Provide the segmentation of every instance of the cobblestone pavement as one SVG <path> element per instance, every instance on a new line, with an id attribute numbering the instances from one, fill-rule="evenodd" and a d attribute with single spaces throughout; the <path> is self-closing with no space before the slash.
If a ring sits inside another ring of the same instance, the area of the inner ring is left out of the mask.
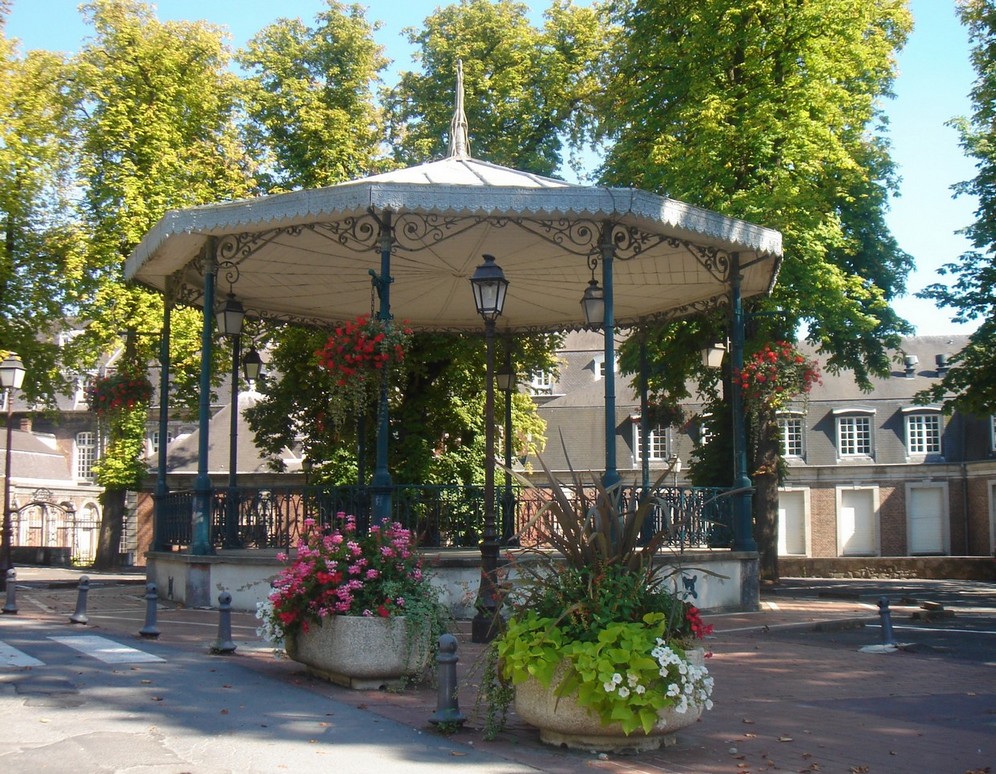
<path id="1" fill-rule="evenodd" d="M 978 774 L 996 770 L 996 632 L 983 628 L 971 635 L 990 643 L 992 658 L 983 661 L 960 659 L 931 648 L 862 653 L 880 641 L 878 607 L 871 601 L 778 594 L 763 593 L 762 611 L 706 616 L 716 629 L 708 644 L 714 654 L 707 664 L 715 679 L 714 708 L 666 749 L 629 756 L 602 756 L 552 748 L 541 744 L 535 731 L 511 716 L 506 730 L 492 741 L 485 740 L 483 710 L 475 705 L 484 647 L 469 642 L 469 625 L 458 624 L 460 708 L 469 720 L 453 739 L 545 772 L 697 772 L 715 774 L 777 771 L 846 774 Z M 235 658 L 288 684 L 334 698 L 355 708 L 428 730 L 438 691 L 430 684 L 402 692 L 350 691 L 310 677 L 296 663 L 277 657 L 255 634 L 255 620 L 247 613 L 232 614 L 232 637 L 238 647 L 233 656 L 211 656 L 208 649 L 217 637 L 218 611 L 180 608 L 159 602 L 156 610 L 161 643 L 204 652 L 206 658 Z M 145 621 L 144 575 L 91 573 L 87 628 L 135 642 Z M 67 625 L 76 606 L 78 571 L 18 568 L 18 614 Z M 996 587 L 980 585 L 963 615 L 996 614 Z M 899 622 L 910 619 L 917 609 L 896 604 L 892 620 Z M 948 600 L 947 608 L 957 616 L 962 613 Z"/>

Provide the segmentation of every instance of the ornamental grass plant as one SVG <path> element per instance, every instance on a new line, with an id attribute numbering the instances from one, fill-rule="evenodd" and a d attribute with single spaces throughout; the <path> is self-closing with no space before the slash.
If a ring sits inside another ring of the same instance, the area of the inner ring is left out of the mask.
<path id="1" fill-rule="evenodd" d="M 539 534 L 539 542 L 554 550 L 526 549 L 512 564 L 522 577 L 506 601 L 510 610 L 506 628 L 492 645 L 483 681 L 491 735 L 501 729 L 516 685 L 533 678 L 551 688 L 559 698 L 570 694 L 605 725 L 618 723 L 626 735 L 641 730 L 647 734 L 662 727 L 662 711 L 688 712 L 711 708 L 712 679 L 706 668 L 687 655 L 713 629 L 702 622 L 698 609 L 679 594 L 675 581 L 680 569 L 655 560 L 669 537 L 664 528 L 642 543 L 641 532 L 657 501 L 649 497 L 628 510 L 621 505 L 618 487 L 606 488 L 595 480 L 587 482 L 572 471 L 573 484 L 569 492 L 539 460 L 549 480 L 550 497 L 525 528 Z"/>

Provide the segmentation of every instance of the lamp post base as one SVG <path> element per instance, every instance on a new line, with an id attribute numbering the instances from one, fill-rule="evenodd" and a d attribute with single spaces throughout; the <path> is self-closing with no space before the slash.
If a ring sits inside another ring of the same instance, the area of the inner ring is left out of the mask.
<path id="1" fill-rule="evenodd" d="M 489 610 L 485 608 L 479 608 L 476 616 L 472 619 L 471 638 L 472 643 L 490 643 L 503 631 L 505 622 L 497 610 Z"/>

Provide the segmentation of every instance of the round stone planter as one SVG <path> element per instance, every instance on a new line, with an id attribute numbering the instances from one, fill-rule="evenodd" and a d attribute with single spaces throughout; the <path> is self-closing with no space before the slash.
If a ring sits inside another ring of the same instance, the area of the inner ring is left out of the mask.
<path id="1" fill-rule="evenodd" d="M 309 673 L 343 686 L 356 689 L 380 689 L 401 687 L 406 679 L 422 672 L 428 661 L 430 650 L 430 639 L 427 630 L 424 636 L 416 636 L 412 642 L 403 615 L 389 618 L 336 615 L 310 626 L 308 630 L 287 639 L 286 646 L 289 657 L 305 666 Z"/>
<path id="2" fill-rule="evenodd" d="M 556 696 L 555 689 L 562 677 L 562 667 L 556 670 L 551 686 L 546 686 L 532 677 L 515 687 L 515 710 L 521 719 L 538 729 L 541 741 L 547 744 L 594 752 L 635 753 L 658 749 L 676 743 L 676 732 L 696 722 L 704 709 L 693 704 L 686 713 L 678 713 L 671 709 L 662 710 L 656 727 L 648 734 L 640 728 L 626 735 L 619 723 L 603 724 L 598 715 L 579 705 L 573 695 Z M 704 657 L 703 650 L 692 650 L 687 655 L 690 662 L 701 664 Z"/>

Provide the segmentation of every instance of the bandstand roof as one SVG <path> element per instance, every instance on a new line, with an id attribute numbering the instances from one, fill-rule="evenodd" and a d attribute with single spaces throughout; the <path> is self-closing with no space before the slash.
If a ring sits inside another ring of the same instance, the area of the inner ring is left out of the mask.
<path id="1" fill-rule="evenodd" d="M 739 253 L 744 298 L 769 292 L 774 282 L 782 250 L 781 233 L 658 195 L 633 189 L 575 185 L 470 158 L 459 94 L 449 158 L 332 186 L 168 212 L 146 235 L 126 262 L 125 277 L 164 292 L 171 286 L 178 302 L 198 305 L 204 288 L 200 269 L 205 249 L 213 243 L 218 260 L 236 265 L 238 278 L 231 288 L 251 316 L 325 326 L 375 309 L 371 272 L 380 274 L 383 225 L 393 226 L 390 266 L 392 314 L 416 330 L 481 331 L 481 324 L 468 282 L 485 253 L 494 255 L 510 284 L 498 330 L 549 331 L 583 327 L 584 321 L 580 300 L 600 253 L 600 241 L 606 233 L 614 246 L 613 275 L 615 320 L 622 327 L 650 319 L 682 316 L 726 301 L 730 295 L 730 255 Z M 220 272 L 219 297 L 229 290 Z"/>

